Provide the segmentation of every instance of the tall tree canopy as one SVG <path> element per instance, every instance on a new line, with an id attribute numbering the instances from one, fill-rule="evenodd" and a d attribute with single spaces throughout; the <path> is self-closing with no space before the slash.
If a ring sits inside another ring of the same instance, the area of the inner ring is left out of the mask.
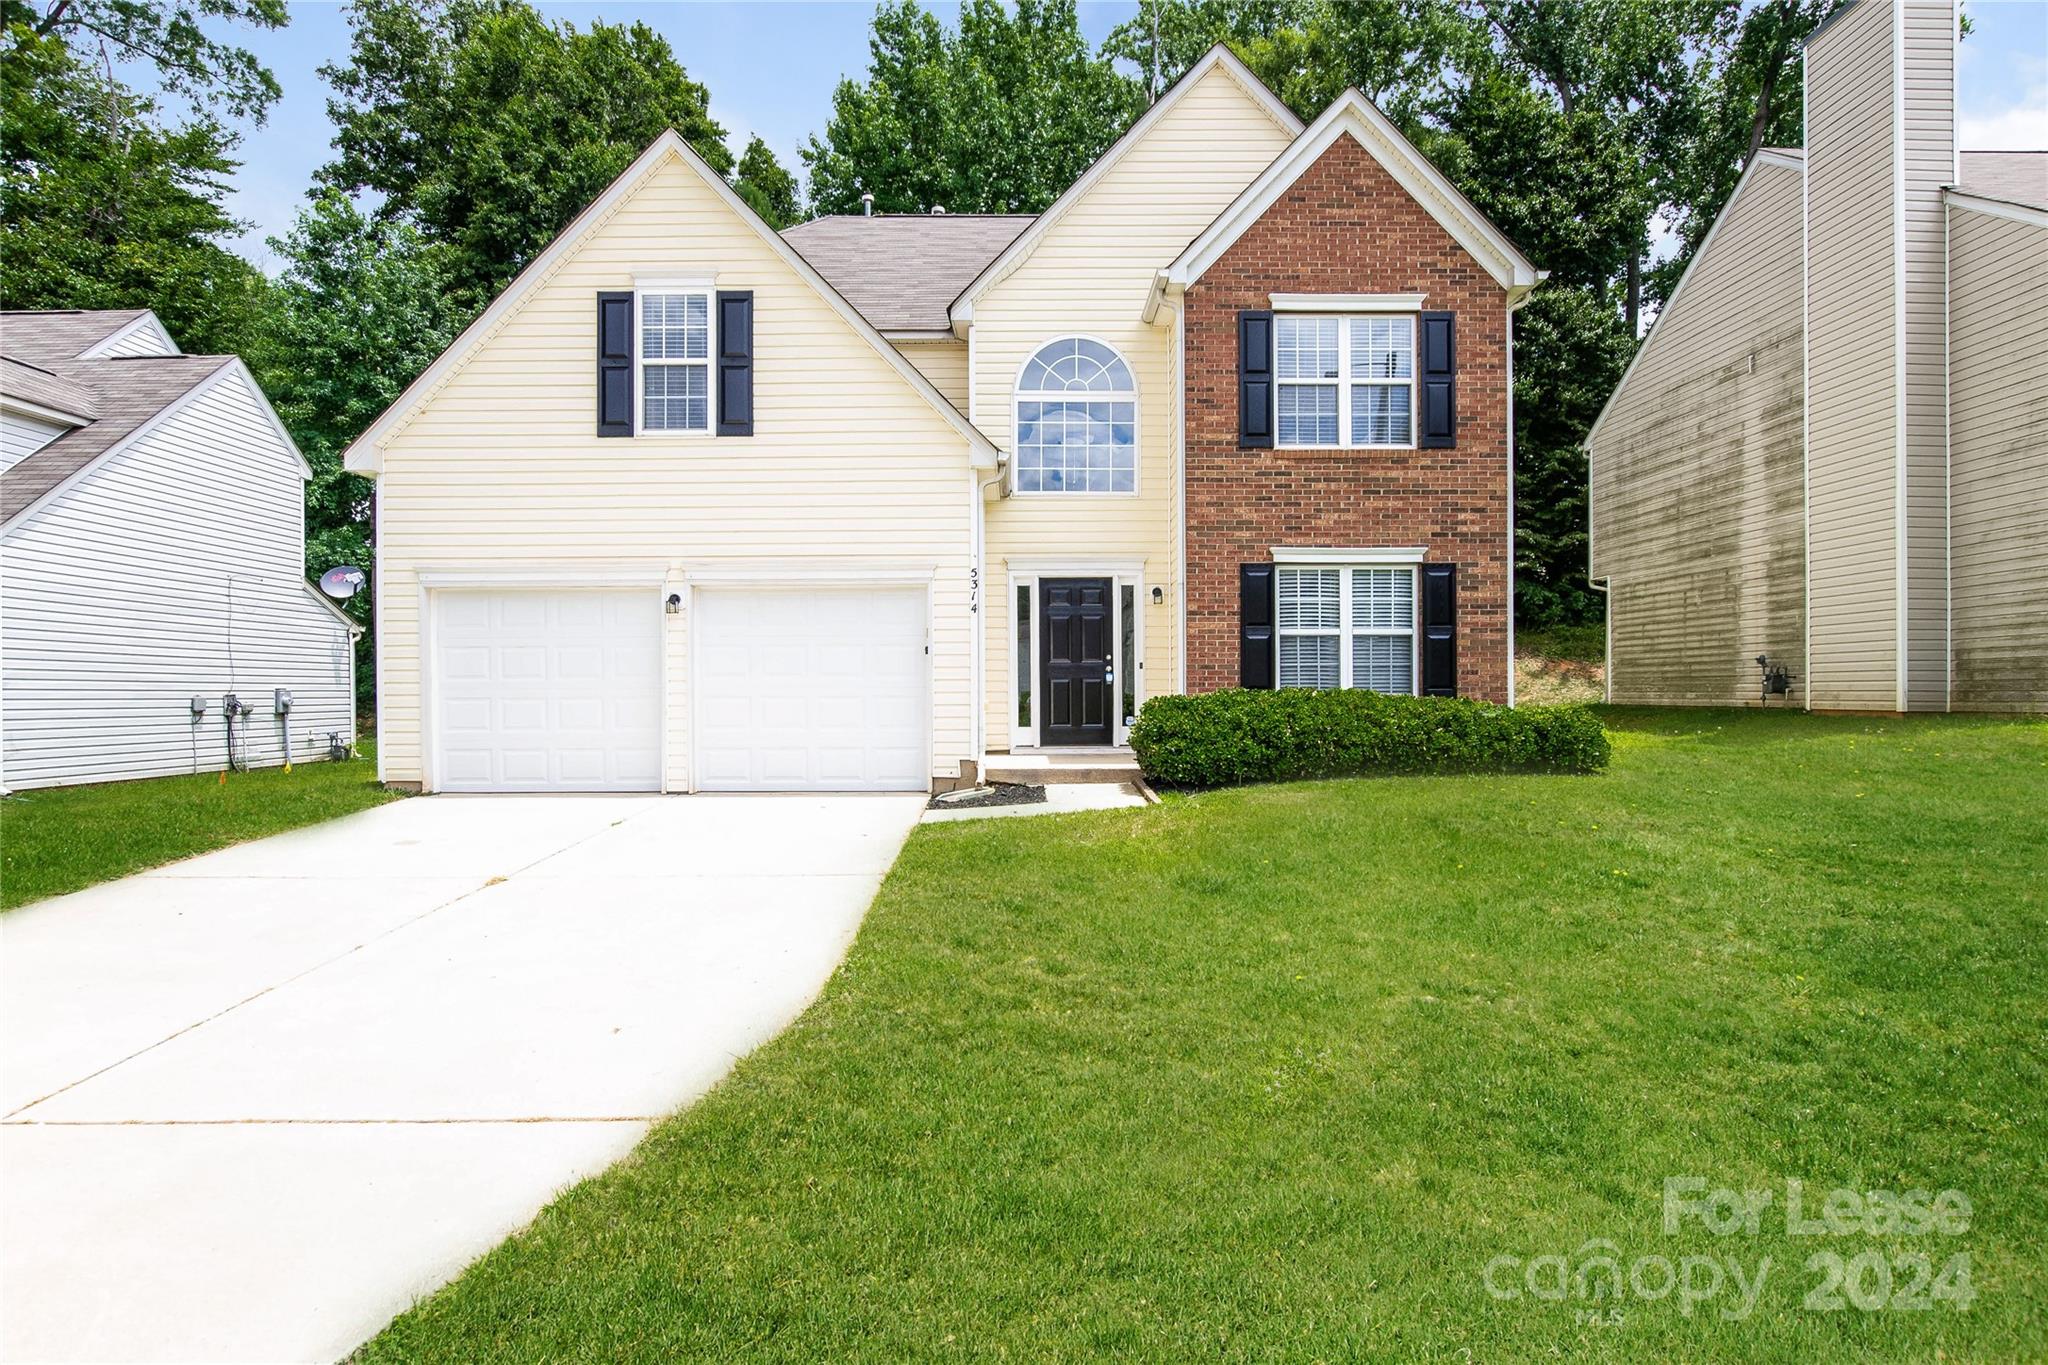
<path id="1" fill-rule="evenodd" d="M 947 29 L 912 0 L 886 0 L 873 20 L 870 68 L 866 82 L 843 81 L 834 93 L 832 114 L 822 138 L 814 135 L 801 153 L 808 168 L 813 211 L 824 214 L 861 212 L 861 194 L 873 192 L 877 211 L 1036 212 L 1048 206 L 1115 140 L 1144 106 L 1141 83 L 1118 72 L 1110 58 L 1093 53 L 1079 29 L 1074 0 L 1018 0 L 1013 9 L 998 0 L 964 0 L 956 29 Z"/>
<path id="2" fill-rule="evenodd" d="M 801 192 L 797 180 L 778 160 L 763 139 L 755 135 L 749 142 L 737 164 L 733 184 L 740 196 L 773 227 L 779 230 L 799 220 L 803 215 Z"/>
<path id="3" fill-rule="evenodd" d="M 154 105 L 86 65 L 61 37 L 14 25 L 6 32 L 7 59 L 0 63 L 0 303 L 9 308 L 154 308 L 183 346 L 193 351 L 236 351 L 246 346 L 260 321 L 264 283 L 261 274 L 224 244 L 244 227 L 222 207 L 234 162 L 232 137 L 215 120 L 201 116 L 183 128 L 164 128 Z"/>
<path id="4" fill-rule="evenodd" d="M 447 279 L 460 308 L 477 312 L 663 130 L 672 126 L 722 175 L 734 165 L 704 87 L 690 79 L 665 39 L 643 24 L 550 24 L 522 0 L 355 0 L 351 58 L 320 69 L 337 94 L 329 103 L 338 155 L 317 174 L 323 186 L 379 196 L 378 216 L 412 222 L 427 242 L 446 246 Z"/>
<path id="5" fill-rule="evenodd" d="M 83 51 L 104 48 L 111 59 L 152 65 L 164 90 L 260 123 L 281 92 L 274 77 L 249 50 L 211 36 L 207 21 L 239 22 L 261 29 L 277 29 L 289 21 L 285 0 L 175 0 L 0 0 L 0 26 L 8 30 L 7 61 L 36 39 L 56 37 Z"/>

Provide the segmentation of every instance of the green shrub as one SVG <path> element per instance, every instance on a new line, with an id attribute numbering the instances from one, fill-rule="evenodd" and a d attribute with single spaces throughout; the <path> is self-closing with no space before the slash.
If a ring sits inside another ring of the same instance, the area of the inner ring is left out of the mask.
<path id="1" fill-rule="evenodd" d="M 1163 696 L 1147 700 L 1129 738 L 1147 778 L 1166 785 L 1196 787 L 1387 773 L 1592 772 L 1606 767 L 1611 750 L 1598 717 L 1583 706 L 1513 708 L 1473 700 L 1390 696 L 1361 690 L 1323 691 L 1289 689 L 1277 691 L 1230 690 L 1191 696 Z"/>

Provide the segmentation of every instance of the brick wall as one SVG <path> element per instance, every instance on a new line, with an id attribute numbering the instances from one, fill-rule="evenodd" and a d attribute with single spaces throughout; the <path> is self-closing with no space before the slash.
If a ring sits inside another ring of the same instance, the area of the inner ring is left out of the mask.
<path id="1" fill-rule="evenodd" d="M 1510 484 L 1508 471 L 1506 295 L 1502 287 L 1348 135 L 1338 140 L 1186 293 L 1188 689 L 1199 692 L 1238 685 L 1238 565 L 1270 560 L 1270 546 L 1425 546 L 1428 560 L 1458 564 L 1458 683 L 1460 695 L 1506 701 Z M 1237 312 L 1266 306 L 1272 293 L 1426 293 L 1425 308 L 1457 313 L 1456 449 L 1353 452 L 1242 450 L 1237 446 Z"/>

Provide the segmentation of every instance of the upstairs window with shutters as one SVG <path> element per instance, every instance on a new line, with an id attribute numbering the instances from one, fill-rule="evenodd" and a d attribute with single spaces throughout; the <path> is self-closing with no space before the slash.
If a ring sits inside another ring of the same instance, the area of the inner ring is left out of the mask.
<path id="1" fill-rule="evenodd" d="M 1416 692 L 1416 570 L 1411 566 L 1281 567 L 1276 570 L 1277 683 L 1278 687 L 1357 688 L 1407 696 Z"/>
<path id="2" fill-rule="evenodd" d="M 640 429 L 642 433 L 709 434 L 712 422 L 711 369 L 713 322 L 710 291 L 647 291 L 639 294 Z"/>
<path id="3" fill-rule="evenodd" d="M 1407 314 L 1358 316 L 1282 315 L 1274 320 L 1277 399 L 1277 444 L 1282 447 L 1410 448 L 1414 447 L 1415 317 Z"/>

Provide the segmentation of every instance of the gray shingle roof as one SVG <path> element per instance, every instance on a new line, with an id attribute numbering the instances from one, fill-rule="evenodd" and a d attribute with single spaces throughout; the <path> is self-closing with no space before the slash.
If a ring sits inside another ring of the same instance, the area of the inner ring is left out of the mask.
<path id="1" fill-rule="evenodd" d="M 23 458 L 0 475 L 0 521 L 9 521 L 236 359 L 229 356 L 153 356 L 78 360 L 77 355 L 143 315 L 141 310 L 58 313 L 0 312 L 0 392 L 77 416 L 82 424 Z"/>
<path id="2" fill-rule="evenodd" d="M 145 315 L 147 309 L 122 310 L 26 311 L 0 311 L 0 354 L 44 368 L 51 362 L 63 363 L 76 360 L 79 354 Z"/>
<path id="3" fill-rule="evenodd" d="M 89 422 L 100 415 L 99 405 L 89 390 L 76 382 L 35 366 L 0 356 L 0 395 Z"/>
<path id="4" fill-rule="evenodd" d="M 2038 151 L 1962 151 L 1959 155 L 1958 188 L 1965 192 L 2048 209 L 2048 150 Z"/>
<path id="5" fill-rule="evenodd" d="M 1033 222 L 1033 215 L 832 215 L 788 228 L 782 236 L 874 327 L 885 333 L 949 331 L 951 302 Z"/>

